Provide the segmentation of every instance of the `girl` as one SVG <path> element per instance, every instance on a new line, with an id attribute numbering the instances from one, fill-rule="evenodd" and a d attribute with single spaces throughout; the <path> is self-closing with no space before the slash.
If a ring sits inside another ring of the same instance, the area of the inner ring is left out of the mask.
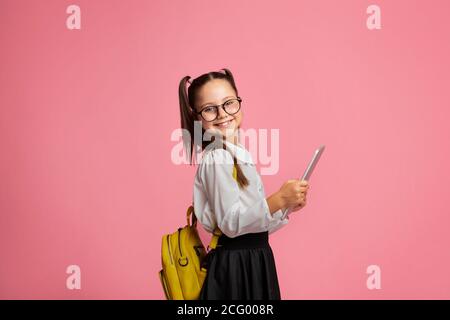
<path id="1" fill-rule="evenodd" d="M 309 186 L 307 181 L 287 180 L 277 192 L 266 198 L 262 182 L 249 153 L 239 141 L 239 131 L 242 119 L 241 101 L 232 74 L 227 68 L 221 72 L 208 72 L 191 81 L 188 75 L 180 81 L 179 90 L 181 121 L 182 128 L 189 132 L 190 138 L 185 136 L 183 142 L 191 163 L 194 155 L 192 151 L 197 149 L 194 139 L 194 121 L 201 121 L 202 129 L 202 137 L 207 133 L 212 134 L 214 138 L 197 143 L 203 152 L 201 162 L 198 167 L 194 182 L 193 201 L 195 215 L 206 230 L 212 233 L 217 225 L 222 232 L 216 249 L 209 252 L 206 258 L 208 271 L 200 295 L 200 300 L 213 299 L 281 299 L 275 263 L 273 253 L 268 241 L 268 235 L 288 224 L 289 216 L 283 217 L 284 211 L 291 207 L 293 212 L 298 211 L 306 205 L 306 196 Z M 235 166 L 236 176 L 232 177 Z M 185 90 L 188 81 L 191 85 Z"/>

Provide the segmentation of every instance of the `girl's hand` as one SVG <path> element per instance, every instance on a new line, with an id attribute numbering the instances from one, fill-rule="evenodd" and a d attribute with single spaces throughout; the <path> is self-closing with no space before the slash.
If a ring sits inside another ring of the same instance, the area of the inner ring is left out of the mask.
<path id="1" fill-rule="evenodd" d="M 306 205 L 306 198 L 307 192 L 309 188 L 309 183 L 305 180 L 289 180 L 283 184 L 279 191 L 281 198 L 283 202 L 283 207 L 290 207 L 292 212 L 298 211 Z"/>
<path id="2" fill-rule="evenodd" d="M 303 202 L 303 203 L 300 204 L 291 209 L 290 213 L 296 212 L 297 211 L 301 209 L 305 206 L 307 202 L 306 198 L 306 196 Z"/>

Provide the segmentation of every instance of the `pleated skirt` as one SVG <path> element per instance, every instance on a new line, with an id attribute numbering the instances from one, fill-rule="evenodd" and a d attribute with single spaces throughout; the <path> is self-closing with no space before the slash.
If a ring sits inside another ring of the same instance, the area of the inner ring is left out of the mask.
<path id="1" fill-rule="evenodd" d="M 274 256 L 268 240 L 269 237 L 268 232 L 255 233 L 245 234 L 234 238 L 230 238 L 223 234 L 220 236 L 217 248 L 208 253 L 206 259 L 207 275 L 203 284 L 200 295 L 200 300 L 280 300 L 281 298 Z"/>

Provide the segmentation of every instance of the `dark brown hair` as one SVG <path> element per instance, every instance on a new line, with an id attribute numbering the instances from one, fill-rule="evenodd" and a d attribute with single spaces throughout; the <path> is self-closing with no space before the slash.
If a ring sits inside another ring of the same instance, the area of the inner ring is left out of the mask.
<path id="1" fill-rule="evenodd" d="M 223 79 L 229 82 L 238 97 L 238 91 L 232 74 L 230 70 L 223 68 L 223 72 L 215 71 L 204 74 L 190 81 L 191 76 L 186 76 L 181 79 L 179 86 L 179 97 L 180 107 L 181 127 L 183 130 L 183 142 L 189 162 L 192 166 L 193 162 L 193 159 L 196 159 L 197 147 L 194 140 L 194 121 L 198 120 L 197 116 L 194 112 L 197 93 L 201 87 L 211 80 L 216 79 Z M 236 167 L 237 175 L 237 180 L 239 187 L 243 188 L 249 185 L 249 181 L 244 175 L 240 166 L 237 162 L 235 155 L 233 153 L 233 160 Z M 211 141 L 201 141 L 201 151 L 203 151 L 208 145 L 214 141 L 214 137 L 212 137 Z M 201 130 L 203 138 L 205 131 L 202 126 Z M 188 80 L 190 83 L 189 87 L 186 89 Z M 226 144 L 223 144 L 223 148 L 226 149 Z"/>

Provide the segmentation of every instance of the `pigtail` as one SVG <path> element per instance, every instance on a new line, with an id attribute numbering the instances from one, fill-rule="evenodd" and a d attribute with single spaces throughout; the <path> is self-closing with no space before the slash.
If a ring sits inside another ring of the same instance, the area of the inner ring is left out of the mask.
<path id="1" fill-rule="evenodd" d="M 235 164 L 236 168 L 237 175 L 236 179 L 240 188 L 244 188 L 248 186 L 249 185 L 249 181 L 248 180 L 244 174 L 241 168 L 240 164 L 237 163 L 236 155 L 232 154 L 233 158 L 234 166 Z M 223 147 L 226 151 L 227 149 L 226 144 L 224 143 Z"/>
<path id="2" fill-rule="evenodd" d="M 184 76 L 180 82 L 179 87 L 179 98 L 180 114 L 182 133 L 182 137 L 184 148 L 186 152 L 187 160 L 192 164 L 193 155 L 194 145 L 193 141 L 194 133 L 194 122 L 196 118 L 192 108 L 191 108 L 186 90 L 186 85 L 191 77 L 189 76 Z"/>

